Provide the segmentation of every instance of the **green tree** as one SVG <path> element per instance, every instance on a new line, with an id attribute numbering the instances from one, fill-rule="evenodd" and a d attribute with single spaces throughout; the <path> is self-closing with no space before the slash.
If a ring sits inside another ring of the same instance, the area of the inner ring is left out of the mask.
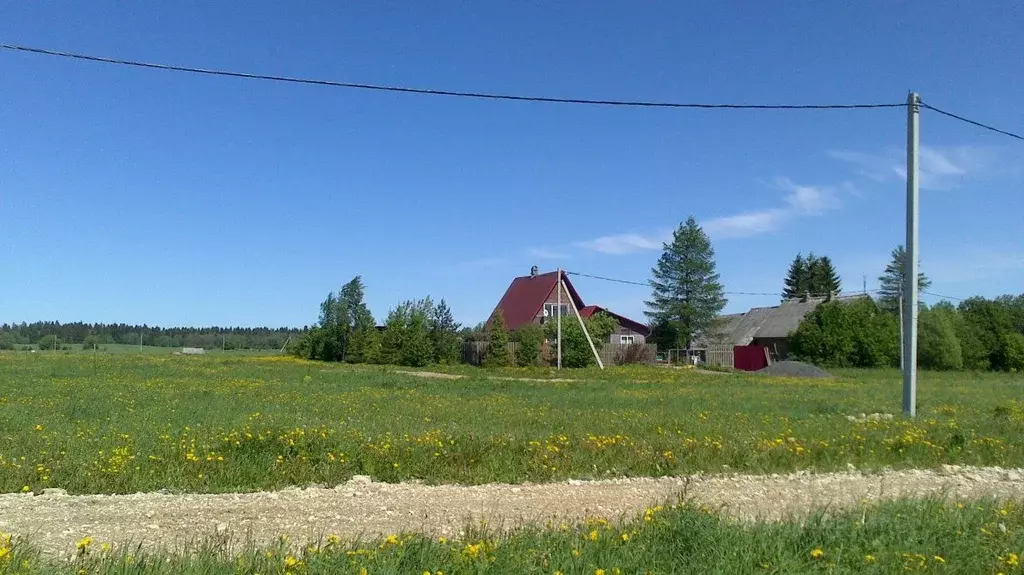
<path id="1" fill-rule="evenodd" d="M 1009 370 L 1014 369 L 1013 361 L 1015 341 L 1008 334 L 1015 333 L 1012 314 L 1002 302 L 978 297 L 974 297 L 961 302 L 958 309 L 961 317 L 965 324 L 963 329 L 972 341 L 972 357 L 976 352 L 980 357 L 971 359 L 973 364 L 966 367 L 977 369 Z"/>
<path id="2" fill-rule="evenodd" d="M 880 285 L 878 303 L 880 307 L 890 312 L 900 314 L 900 301 L 905 284 L 906 273 L 905 271 L 906 253 L 903 245 L 899 245 L 891 251 L 891 262 L 886 266 L 883 275 L 879 277 Z M 931 286 L 931 282 L 923 272 L 919 272 L 918 279 L 918 287 L 919 291 L 925 291 Z"/>
<path id="3" fill-rule="evenodd" d="M 808 296 L 826 296 L 840 292 L 841 288 L 841 281 L 829 256 L 816 256 L 812 251 L 806 258 L 798 253 L 791 264 L 784 282 L 783 297 L 787 299 L 798 299 Z"/>
<path id="4" fill-rule="evenodd" d="M 44 351 L 49 350 L 54 350 L 59 338 L 52 334 L 46 334 L 41 337 L 38 341 L 38 345 L 39 349 Z"/>
<path id="5" fill-rule="evenodd" d="M 428 326 L 433 307 L 430 297 L 416 301 L 405 301 L 390 311 L 385 324 L 385 328 L 380 338 L 380 362 L 387 364 L 419 367 L 429 364 L 433 359 L 433 348 L 430 341 Z"/>
<path id="6" fill-rule="evenodd" d="M 1024 336 L 1016 332 L 1011 331 L 1000 334 L 999 345 L 996 354 L 996 361 L 999 367 L 1004 370 L 1014 372 L 1024 370 Z"/>
<path id="7" fill-rule="evenodd" d="M 436 363 L 450 365 L 458 363 L 462 356 L 462 340 L 459 334 L 461 325 L 455 321 L 452 313 L 445 300 L 441 299 L 439 303 L 432 311 L 430 322 L 430 339 L 434 351 L 433 358 Z"/>
<path id="8" fill-rule="evenodd" d="M 801 298 L 810 291 L 808 272 L 808 262 L 799 252 L 791 263 L 784 282 L 783 298 L 790 299 Z"/>
<path id="9" fill-rule="evenodd" d="M 434 307 L 430 297 L 410 303 L 406 333 L 401 356 L 403 365 L 415 367 L 421 367 L 434 362 L 434 347 L 431 341 L 429 330 L 430 319 Z"/>
<path id="10" fill-rule="evenodd" d="M 501 310 L 497 310 L 492 318 L 488 327 L 488 343 L 483 362 L 484 367 L 492 368 L 499 367 L 507 367 L 510 363 L 510 359 L 508 351 L 509 336 Z"/>
<path id="11" fill-rule="evenodd" d="M 380 357 L 381 363 L 391 365 L 401 365 L 403 358 L 403 350 L 405 343 L 409 313 L 408 309 L 408 303 L 406 302 L 390 310 L 385 322 L 383 331 L 381 335 L 381 350 Z"/>
<path id="12" fill-rule="evenodd" d="M 834 294 L 838 294 L 841 290 L 841 282 L 829 256 L 814 257 L 812 253 L 807 269 L 808 281 L 808 290 L 812 296 L 828 296 Z"/>
<path id="13" fill-rule="evenodd" d="M 922 310 L 919 315 L 918 326 L 918 365 L 924 369 L 945 370 L 958 370 L 963 368 L 963 356 L 960 342 L 956 335 L 955 320 L 955 311 L 951 312 L 943 308 L 927 310 Z"/>
<path id="14" fill-rule="evenodd" d="M 529 366 L 536 365 L 539 360 L 545 336 L 543 328 L 536 324 L 530 323 L 519 328 L 512 336 L 513 341 L 517 342 L 516 353 L 516 363 L 520 366 Z"/>
<path id="15" fill-rule="evenodd" d="M 652 272 L 652 296 L 650 301 L 645 302 L 649 309 L 645 314 L 655 322 L 667 321 L 677 329 L 681 346 L 687 348 L 697 336 L 713 327 L 719 313 L 727 303 L 716 267 L 713 248 L 707 235 L 691 215 L 673 234 L 672 243 L 666 243 L 662 254 Z"/>
<path id="16" fill-rule="evenodd" d="M 92 350 L 98 346 L 100 342 L 100 338 L 94 334 L 90 334 L 83 339 L 83 350 Z"/>
<path id="17" fill-rule="evenodd" d="M 370 364 L 379 363 L 381 358 L 381 337 L 379 332 L 375 326 L 362 326 L 356 328 L 350 335 L 349 342 L 348 361 L 352 363 L 363 363 Z"/>
<path id="18" fill-rule="evenodd" d="M 16 336 L 11 333 L 0 333 L 0 350 L 14 350 L 18 342 Z"/>
<path id="19" fill-rule="evenodd" d="M 647 342 L 656 344 L 658 351 L 667 351 L 676 348 L 679 344 L 679 337 L 678 330 L 673 323 L 665 319 L 661 319 L 652 323 L 651 328 L 651 335 L 647 338 Z"/>
<path id="20" fill-rule="evenodd" d="M 570 368 L 581 368 L 590 366 L 595 364 L 593 353 L 587 340 L 586 336 L 580 328 L 578 321 L 574 318 L 569 321 L 562 320 L 562 366 Z M 583 320 L 588 332 L 596 348 L 600 350 L 604 343 L 615 330 L 618 325 L 614 318 L 602 312 Z M 545 326 L 546 335 L 548 340 L 554 342 L 557 336 L 557 327 L 555 322 L 548 322 Z"/>
<path id="21" fill-rule="evenodd" d="M 897 365 L 899 357 L 899 342 L 898 323 L 895 317 L 882 311 L 868 298 L 859 298 L 850 302 L 834 301 L 822 303 L 806 316 L 791 337 L 791 351 L 795 357 L 818 364 L 842 367 L 880 367 Z"/>

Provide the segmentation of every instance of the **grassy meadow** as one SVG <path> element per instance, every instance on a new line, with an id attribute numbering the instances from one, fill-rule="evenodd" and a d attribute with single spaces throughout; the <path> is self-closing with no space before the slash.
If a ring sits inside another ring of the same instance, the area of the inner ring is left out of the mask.
<path id="1" fill-rule="evenodd" d="M 1017 374 L 921 373 L 918 418 L 851 422 L 847 416 L 878 412 L 900 413 L 900 383 L 897 371 L 849 371 L 832 380 L 801 380 L 641 367 L 561 372 L 576 381 L 542 381 L 557 375 L 551 370 L 491 372 L 459 368 L 468 378 L 453 380 L 416 377 L 389 369 L 306 362 L 287 357 L 205 356 L 0 352 L 0 492 L 36 491 L 55 486 L 73 493 L 121 493 L 143 491 L 230 492 L 313 484 L 338 484 L 359 473 L 385 481 L 420 479 L 432 483 L 540 482 L 574 478 L 668 475 L 729 470 L 750 473 L 883 467 L 933 467 L 946 463 L 1024 467 L 1024 380 Z M 495 375 L 543 380 L 494 379 Z"/>

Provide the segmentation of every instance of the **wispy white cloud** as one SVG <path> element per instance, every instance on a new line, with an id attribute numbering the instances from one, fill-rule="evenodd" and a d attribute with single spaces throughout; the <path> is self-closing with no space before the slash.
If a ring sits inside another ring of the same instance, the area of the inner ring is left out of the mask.
<path id="1" fill-rule="evenodd" d="M 822 215 L 827 212 L 838 208 L 841 204 L 837 190 L 854 193 L 857 189 L 847 181 L 837 188 L 826 186 L 814 186 L 795 183 L 785 177 L 774 180 L 769 186 L 785 193 L 782 206 L 719 217 L 702 222 L 702 227 L 712 238 L 719 239 L 743 238 L 779 230 L 790 221 L 797 218 Z M 673 233 L 664 230 L 653 233 L 627 233 L 604 236 L 592 240 L 576 242 L 575 246 L 606 254 L 619 255 L 637 252 L 662 249 L 663 244 L 671 239 Z"/>
<path id="2" fill-rule="evenodd" d="M 954 189 L 970 178 L 988 175 L 999 171 L 1001 149 L 989 146 L 963 145 L 952 147 L 943 147 L 921 146 L 919 158 L 920 187 L 923 189 L 942 190 Z M 887 149 L 877 153 L 870 153 L 846 150 L 833 150 L 828 152 L 831 157 L 852 164 L 860 175 L 878 182 L 906 180 L 906 158 L 905 151 L 894 149 Z"/>
<path id="3" fill-rule="evenodd" d="M 565 253 L 545 248 L 530 248 L 527 252 L 530 257 L 543 260 L 555 260 L 568 259 L 569 255 Z"/>
<path id="4" fill-rule="evenodd" d="M 841 205 L 836 189 L 826 186 L 816 186 L 797 184 L 787 178 L 781 177 L 775 180 L 771 187 L 786 192 L 783 206 L 711 219 L 703 223 L 703 228 L 712 238 L 719 239 L 743 238 L 779 230 L 790 221 L 800 217 L 819 216 L 828 211 L 836 209 Z M 840 187 L 846 191 L 854 190 L 852 184 L 845 183 Z"/>
<path id="5" fill-rule="evenodd" d="M 651 250 L 661 250 L 664 242 L 671 238 L 671 233 L 663 232 L 648 235 L 632 233 L 610 235 L 601 237 L 591 240 L 574 242 L 574 246 L 607 254 L 618 255 Z"/>
<path id="6" fill-rule="evenodd" d="M 716 218 L 707 221 L 702 224 L 703 229 L 713 238 L 720 239 L 742 238 L 778 230 L 789 216 L 787 210 L 778 208 L 744 213 L 735 215 Z"/>

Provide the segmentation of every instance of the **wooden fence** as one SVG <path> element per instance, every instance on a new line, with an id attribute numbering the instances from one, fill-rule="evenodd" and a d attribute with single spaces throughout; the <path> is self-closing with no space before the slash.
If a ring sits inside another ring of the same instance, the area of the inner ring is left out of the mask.
<path id="1" fill-rule="evenodd" d="M 695 356 L 699 365 L 734 368 L 734 351 L 732 346 L 727 344 L 711 344 L 704 348 L 684 349 L 676 349 L 670 350 L 663 355 L 667 363 L 674 364 L 692 364 Z"/>
<path id="2" fill-rule="evenodd" d="M 598 353 L 605 366 L 617 365 L 623 357 L 633 346 L 629 344 L 606 343 L 598 348 Z M 488 342 L 464 342 L 463 347 L 463 362 L 473 365 L 481 365 L 485 356 Z M 644 363 L 654 363 L 657 351 L 656 344 L 643 344 L 644 351 L 633 350 L 634 354 L 642 357 Z M 511 342 L 507 344 L 510 362 L 514 364 L 519 343 Z M 544 365 L 550 364 L 542 359 L 554 355 L 554 351 L 549 349 L 546 343 L 541 355 L 542 357 L 537 364 Z"/>

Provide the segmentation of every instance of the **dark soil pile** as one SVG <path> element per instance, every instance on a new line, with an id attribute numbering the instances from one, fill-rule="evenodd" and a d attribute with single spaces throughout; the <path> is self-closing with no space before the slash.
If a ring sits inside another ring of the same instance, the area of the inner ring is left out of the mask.
<path id="1" fill-rule="evenodd" d="M 813 365 L 797 361 L 781 361 L 775 363 L 756 372 L 768 375 L 788 377 L 817 378 L 828 378 L 833 377 L 831 374 Z"/>

